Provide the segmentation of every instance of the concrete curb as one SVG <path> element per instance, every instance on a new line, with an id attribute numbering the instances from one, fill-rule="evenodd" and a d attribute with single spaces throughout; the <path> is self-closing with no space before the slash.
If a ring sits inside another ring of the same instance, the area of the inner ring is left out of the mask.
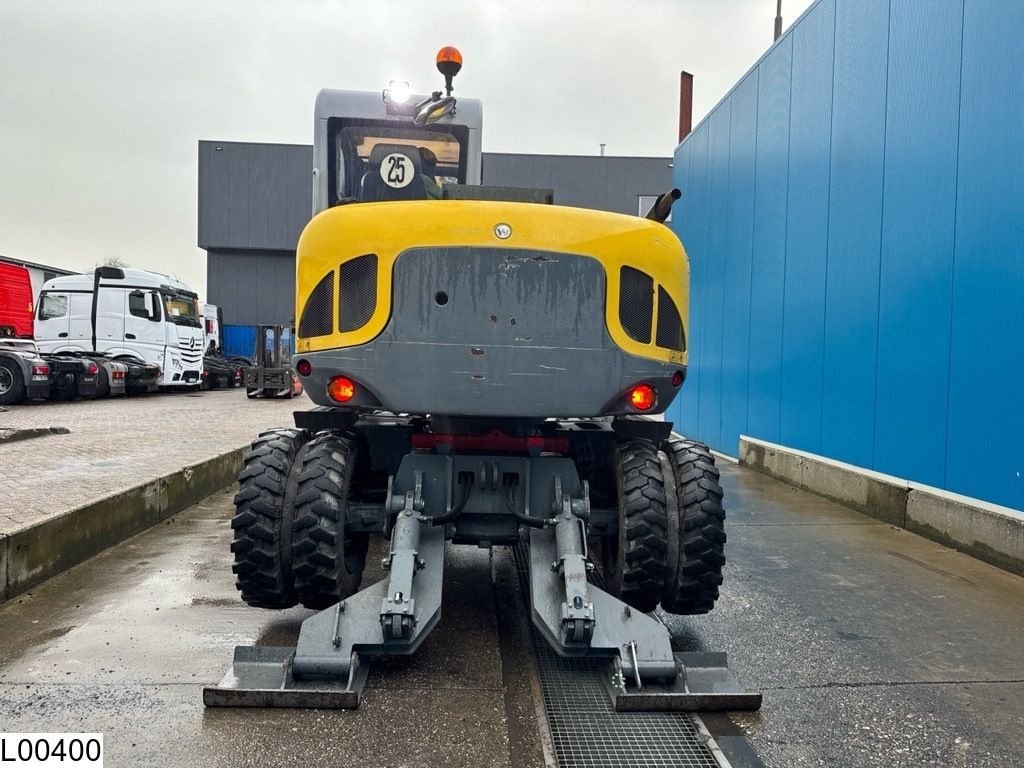
<path id="1" fill-rule="evenodd" d="M 60 434 L 69 434 L 70 430 L 65 427 L 44 427 L 40 428 L 12 429 L 0 428 L 0 443 L 8 443 L 42 436 Z"/>
<path id="2" fill-rule="evenodd" d="M 911 484 L 907 503 L 906 529 L 917 534 L 964 552 L 1004 570 L 1024 576 L 1024 513 L 978 501 L 974 499 Z"/>
<path id="3" fill-rule="evenodd" d="M 905 481 L 774 444 L 740 436 L 739 463 L 799 488 L 831 499 L 865 514 L 900 527 L 905 527 L 906 509 L 909 484 Z"/>
<path id="4" fill-rule="evenodd" d="M 241 467 L 244 448 L 238 448 L 105 498 L 78 507 L 53 518 L 0 537 L 0 602 L 13 597 L 165 519 L 234 482 Z"/>
<path id="5" fill-rule="evenodd" d="M 1009 572 L 1024 576 L 1024 512 L 974 499 L 753 438 L 740 436 L 738 463 L 797 487 L 831 499 L 865 514 L 968 554 Z"/>

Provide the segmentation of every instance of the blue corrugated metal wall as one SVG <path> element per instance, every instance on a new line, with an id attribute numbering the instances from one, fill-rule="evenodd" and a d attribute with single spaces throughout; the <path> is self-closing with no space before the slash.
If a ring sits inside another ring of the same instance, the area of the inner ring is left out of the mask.
<path id="1" fill-rule="evenodd" d="M 784 35 L 676 151 L 674 181 L 684 192 L 672 220 L 691 257 L 692 286 L 690 376 L 670 416 L 683 430 L 732 455 L 742 433 L 1017 508 L 1024 508 L 1024 97 L 1024 2 L 1008 0 L 820 0 Z"/>

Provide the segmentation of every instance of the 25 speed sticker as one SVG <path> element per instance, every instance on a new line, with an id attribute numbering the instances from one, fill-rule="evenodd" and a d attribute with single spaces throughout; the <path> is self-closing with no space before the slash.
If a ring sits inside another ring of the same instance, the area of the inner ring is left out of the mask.
<path id="1" fill-rule="evenodd" d="M 0 768 L 51 768 L 55 766 L 85 766 L 103 768 L 103 735 L 99 733 L 9 733 L 0 735 Z"/>

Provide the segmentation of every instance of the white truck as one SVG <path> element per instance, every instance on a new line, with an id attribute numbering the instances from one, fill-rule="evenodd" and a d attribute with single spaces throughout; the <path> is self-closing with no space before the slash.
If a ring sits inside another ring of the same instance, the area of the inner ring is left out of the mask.
<path id="1" fill-rule="evenodd" d="M 218 356 L 222 355 L 222 341 L 221 337 L 222 315 L 220 308 L 213 304 L 205 303 L 202 306 L 202 312 L 205 335 L 205 343 L 204 348 L 206 354 Z"/>
<path id="2" fill-rule="evenodd" d="M 115 358 L 135 358 L 159 366 L 161 373 L 159 384 L 165 388 L 200 386 L 203 366 L 204 330 L 197 295 L 182 282 L 166 275 L 143 270 L 100 267 L 93 274 L 62 276 L 47 281 L 41 290 L 35 321 L 36 342 L 41 352 L 92 351 L 106 353 Z"/>

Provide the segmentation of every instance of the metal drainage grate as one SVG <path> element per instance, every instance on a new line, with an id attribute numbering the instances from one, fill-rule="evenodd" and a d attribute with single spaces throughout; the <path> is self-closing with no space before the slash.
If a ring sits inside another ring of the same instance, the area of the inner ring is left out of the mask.
<path id="1" fill-rule="evenodd" d="M 544 703 L 556 758 L 560 768 L 721 768 L 692 718 L 685 713 L 653 712 L 620 713 L 613 709 L 603 679 L 608 670 L 607 660 L 570 659 L 558 656 L 531 623 L 531 638 L 539 675 Z M 528 595 L 525 544 L 513 548 L 522 590 Z"/>

